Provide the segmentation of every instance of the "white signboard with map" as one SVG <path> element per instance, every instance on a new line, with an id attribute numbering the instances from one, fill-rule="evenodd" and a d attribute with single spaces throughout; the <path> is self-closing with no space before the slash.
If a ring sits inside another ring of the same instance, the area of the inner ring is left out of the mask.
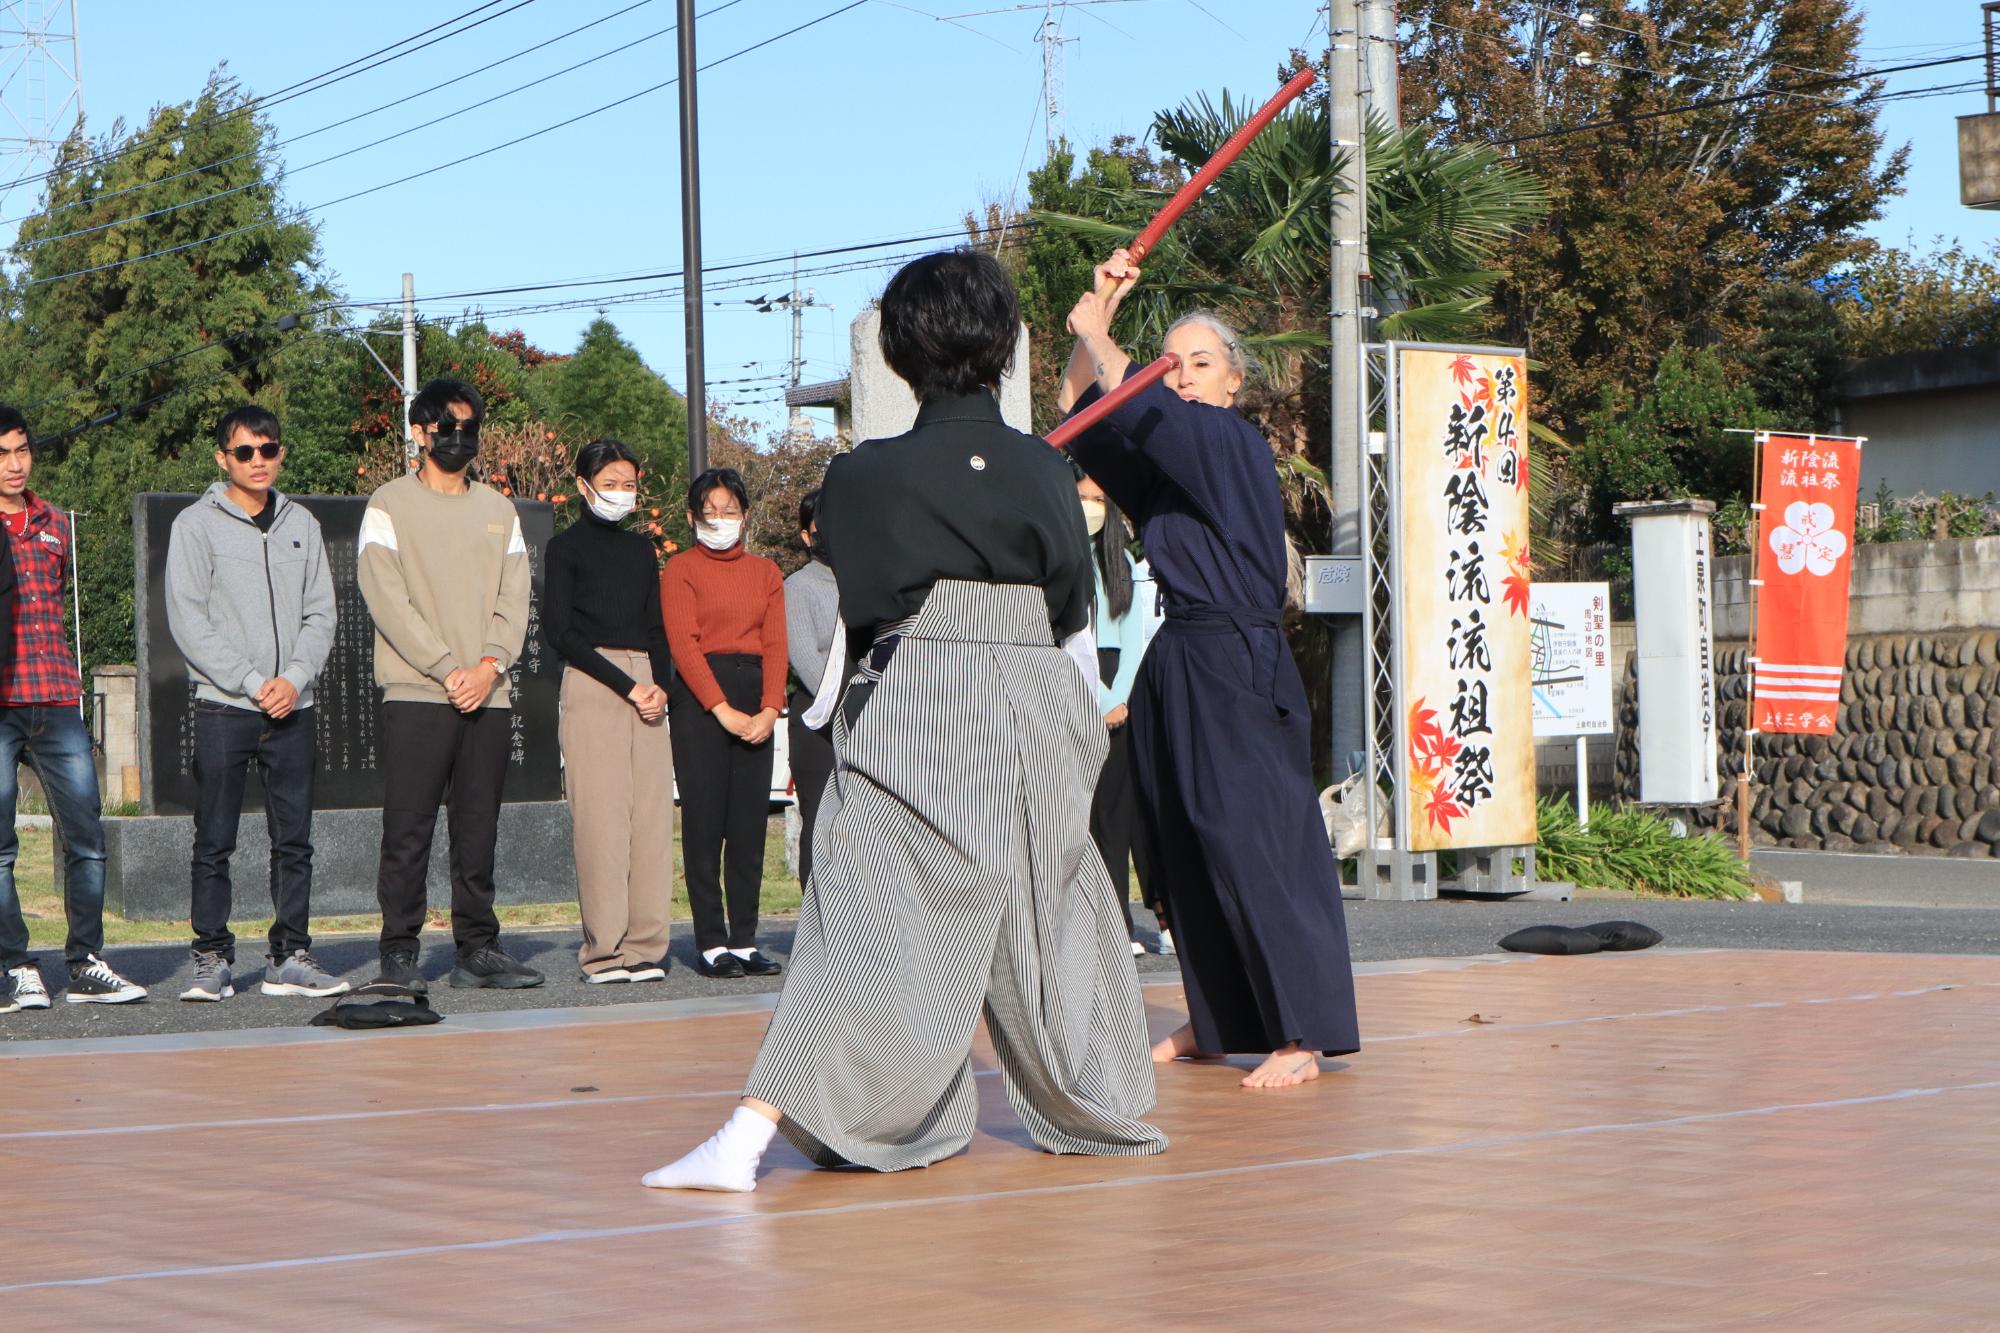
<path id="1" fill-rule="evenodd" d="M 1531 692 L 1535 738 L 1542 739 L 1611 734 L 1614 726 L 1610 629 L 1610 591 L 1607 583 L 1556 583 L 1536 581 L 1531 591 Z"/>

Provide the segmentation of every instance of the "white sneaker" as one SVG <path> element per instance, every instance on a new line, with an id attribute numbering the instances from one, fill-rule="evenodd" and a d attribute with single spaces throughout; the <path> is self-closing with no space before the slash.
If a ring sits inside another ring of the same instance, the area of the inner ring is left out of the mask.
<path id="1" fill-rule="evenodd" d="M 1136 957 L 1143 956 L 1146 952 L 1145 947 L 1141 941 L 1135 940 L 1130 940 L 1130 947 L 1131 954 Z"/>
<path id="2" fill-rule="evenodd" d="M 8 970 L 7 974 L 12 983 L 11 1000 L 16 1009 L 48 1009 L 51 1003 L 49 995 L 38 968 L 31 963 Z"/>
<path id="3" fill-rule="evenodd" d="M 636 983 L 645 982 L 662 981 L 666 979 L 667 973 L 665 968 L 659 965 L 642 965 L 630 969 L 629 980 Z"/>
<path id="4" fill-rule="evenodd" d="M 1162 928 L 1159 934 L 1159 951 L 1162 955 L 1169 956 L 1176 954 L 1176 950 L 1170 930 Z"/>
<path id="5" fill-rule="evenodd" d="M 599 985 L 628 982 L 635 978 L 627 968 L 616 967 L 598 972 L 584 974 L 583 980 L 589 985 Z"/>

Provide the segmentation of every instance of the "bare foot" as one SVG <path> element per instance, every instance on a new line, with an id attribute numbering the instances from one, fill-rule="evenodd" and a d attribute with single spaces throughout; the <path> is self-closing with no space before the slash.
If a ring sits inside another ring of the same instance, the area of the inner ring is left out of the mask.
<path id="1" fill-rule="evenodd" d="M 1281 1088 L 1294 1086 L 1316 1079 L 1321 1075 L 1317 1053 L 1303 1050 L 1295 1043 L 1270 1054 L 1261 1065 L 1242 1080 L 1242 1086 L 1249 1088 Z"/>
<path id="2" fill-rule="evenodd" d="M 1205 1059 L 1219 1059 L 1219 1055 L 1200 1051 L 1197 1046 L 1191 1024 L 1184 1024 L 1152 1047 L 1152 1059 L 1154 1063 L 1168 1063 L 1178 1058 Z"/>

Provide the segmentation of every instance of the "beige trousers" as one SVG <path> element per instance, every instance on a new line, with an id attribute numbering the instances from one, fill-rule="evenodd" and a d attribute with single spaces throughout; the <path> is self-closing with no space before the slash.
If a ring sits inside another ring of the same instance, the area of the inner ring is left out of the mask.
<path id="1" fill-rule="evenodd" d="M 565 765 L 565 789 L 571 812 L 583 936 L 578 958 L 585 973 L 660 962 L 668 952 L 672 889 L 674 808 L 672 753 L 666 719 L 646 724 L 629 701 L 571 666 L 562 675 L 559 737 Z M 645 652 L 602 647 L 600 653 L 639 683 L 652 684 L 651 665 Z"/>

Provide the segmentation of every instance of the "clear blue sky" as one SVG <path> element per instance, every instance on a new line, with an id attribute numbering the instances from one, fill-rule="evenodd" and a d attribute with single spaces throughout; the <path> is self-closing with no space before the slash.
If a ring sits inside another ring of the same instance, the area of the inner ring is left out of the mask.
<path id="1" fill-rule="evenodd" d="M 967 210 L 1014 197 L 1042 148 L 1040 9 L 943 21 L 937 17 L 1008 8 L 1015 0 L 875 0 L 701 75 L 705 260 L 712 265 L 953 229 Z M 671 86 L 561 130 L 319 213 L 323 254 L 346 296 L 391 299 L 409 269 L 421 295 L 680 268 L 676 94 Z M 646 0 L 593 28 L 500 66 L 502 58 L 633 5 L 633 0 L 538 0 L 418 54 L 271 108 L 280 140 L 429 88 L 420 99 L 283 148 L 288 202 L 313 206 L 535 131 L 674 76 L 676 47 L 670 33 L 485 108 L 321 167 L 307 164 L 509 89 L 671 25 L 673 0 Z M 286 5 L 217 0 L 182 7 L 145 0 L 81 0 L 86 101 L 93 130 L 191 96 L 220 61 L 254 93 L 271 93 L 470 9 L 477 0 Z M 1316 0 L 1122 0 L 1073 9 L 1066 22 L 1067 131 L 1081 145 L 1144 131 L 1154 111 L 1198 92 L 1264 93 L 1277 64 L 1319 26 Z M 1881 120 L 1892 142 L 1913 144 L 1908 192 L 1873 231 L 1890 241 L 1946 235 L 1983 247 L 2000 238 L 2000 215 L 1958 207 L 1953 115 L 1985 109 L 1977 93 L 1888 105 Z M 1870 19 L 1864 54 L 1881 65 L 1974 49 L 1979 34 L 1978 0 L 1863 0 Z M 753 312 L 743 298 L 781 292 L 782 281 L 710 292 L 707 377 L 714 382 L 781 372 L 790 349 L 787 317 Z M 837 0 L 701 0 L 700 59 L 714 61 L 840 7 Z M 848 320 L 881 289 L 887 268 L 807 278 L 830 308 L 806 318 L 807 379 L 835 377 L 846 367 Z M 608 309 L 653 367 L 678 386 L 684 380 L 683 313 L 676 297 Z M 554 351 L 569 351 L 593 309 L 494 317 Z M 1896 88 L 1975 78 L 1976 64 L 1897 75 Z M 18 190 L 3 203 L 9 217 L 34 203 Z M 577 295 L 490 298 L 489 306 Z M 715 385 L 710 396 L 727 400 L 746 385 Z M 754 412 L 775 423 L 783 408 L 764 402 Z M 746 387 L 769 400 L 774 379 Z"/>

